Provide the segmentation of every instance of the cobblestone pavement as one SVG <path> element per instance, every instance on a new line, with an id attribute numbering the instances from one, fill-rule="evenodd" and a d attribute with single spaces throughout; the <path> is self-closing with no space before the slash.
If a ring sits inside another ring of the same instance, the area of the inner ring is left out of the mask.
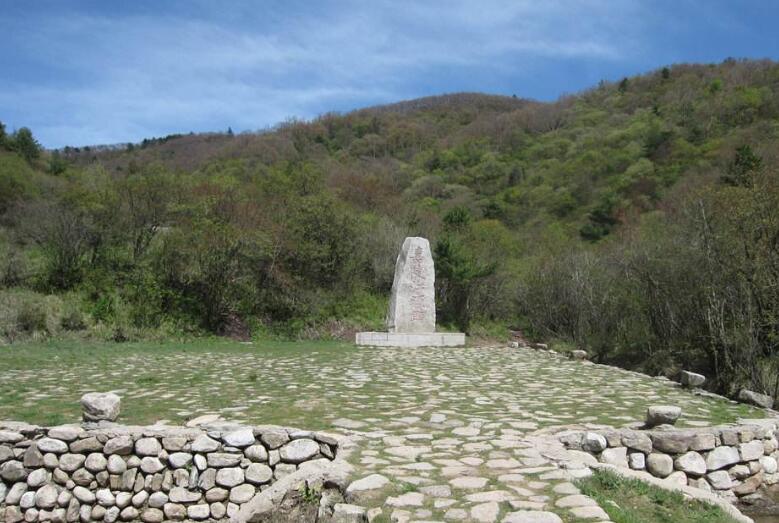
<path id="1" fill-rule="evenodd" d="M 350 433 L 358 444 L 350 459 L 363 481 L 352 487 L 352 498 L 369 507 L 383 507 L 382 517 L 398 521 L 504 521 L 511 522 L 608 521 L 605 512 L 571 483 L 577 471 L 558 468 L 533 435 L 541 429 L 563 425 L 625 425 L 642 420 L 648 404 L 672 404 L 684 409 L 679 426 L 701 426 L 733 421 L 738 417 L 759 417 L 753 409 L 722 400 L 692 394 L 670 382 L 618 369 L 563 358 L 551 352 L 496 347 L 424 349 L 378 349 L 343 346 L 269 353 L 247 347 L 245 351 L 149 354 L 131 353 L 113 358 L 109 365 L 89 369 L 65 367 L 49 373 L 33 370 L 0 370 L 0 382 L 15 383 L 16 403 L 34 411 L 37 404 L 57 396 L 72 400 L 88 390 L 114 390 L 123 397 L 124 422 L 151 422 L 140 418 L 152 412 L 174 424 L 205 414 L 218 414 L 229 421 L 280 424 L 316 429 L 330 429 Z M 18 410 L 0 405 L 0 416 L 19 419 Z"/>

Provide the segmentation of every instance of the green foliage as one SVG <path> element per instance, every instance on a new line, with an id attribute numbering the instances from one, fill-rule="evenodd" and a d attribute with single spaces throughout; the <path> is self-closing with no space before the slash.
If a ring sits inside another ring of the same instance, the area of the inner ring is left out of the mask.
<path id="1" fill-rule="evenodd" d="M 40 145 L 34 137 L 30 129 L 26 127 L 22 127 L 14 133 L 11 139 L 12 147 L 29 163 L 40 157 L 41 149 Z"/>
<path id="2" fill-rule="evenodd" d="M 698 500 L 686 499 L 681 492 L 668 490 L 648 484 L 637 479 L 627 479 L 607 470 L 596 470 L 590 477 L 577 481 L 577 486 L 581 489 L 582 493 L 595 499 L 615 523 L 663 523 L 672 521 L 676 523 L 734 523 L 734 520 L 715 505 Z"/>
<path id="3" fill-rule="evenodd" d="M 735 186 L 741 186 L 748 187 L 752 185 L 751 175 L 761 169 L 762 163 L 762 158 L 754 153 L 753 149 L 748 145 L 743 145 L 736 149 L 734 160 L 728 166 L 727 173 L 722 177 L 723 182 Z"/>

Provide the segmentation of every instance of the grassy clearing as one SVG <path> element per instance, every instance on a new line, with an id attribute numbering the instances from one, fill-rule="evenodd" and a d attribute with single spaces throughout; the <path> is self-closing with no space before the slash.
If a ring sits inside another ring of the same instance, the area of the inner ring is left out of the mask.
<path id="1" fill-rule="evenodd" d="M 687 500 L 681 493 L 668 491 L 638 480 L 623 478 L 609 471 L 597 470 L 591 477 L 580 480 L 576 483 L 583 493 L 593 498 L 607 512 L 614 523 L 736 523 L 718 507 L 696 500 Z"/>
<path id="2" fill-rule="evenodd" d="M 89 391 L 115 391 L 122 396 L 122 420 L 127 423 L 182 422 L 202 414 L 221 414 L 225 419 L 254 423 L 277 423 L 317 429 L 329 428 L 336 418 L 346 418 L 377 424 L 418 412 L 421 406 L 492 419 L 513 412 L 540 427 L 588 421 L 616 425 L 641 420 L 648 404 L 677 404 L 683 407 L 681 426 L 688 422 L 725 423 L 740 417 L 760 417 L 762 411 L 729 402 L 698 397 L 658 380 L 621 370 L 553 358 L 544 354 L 500 348 L 424 349 L 368 349 L 337 341 L 294 342 L 259 340 L 248 344 L 219 339 L 185 341 L 112 343 L 108 342 L 51 341 L 0 347 L 0 419 L 13 419 L 48 425 L 76 421 L 81 413 L 77 398 Z"/>

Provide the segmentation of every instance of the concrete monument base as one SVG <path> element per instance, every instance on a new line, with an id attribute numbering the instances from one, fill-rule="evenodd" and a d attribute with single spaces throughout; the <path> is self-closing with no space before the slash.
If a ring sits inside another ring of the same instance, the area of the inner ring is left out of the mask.
<path id="1" fill-rule="evenodd" d="M 374 332 L 360 332 L 356 334 L 356 344 L 364 346 L 401 347 L 452 347 L 465 345 L 465 333 L 439 333 L 435 332 L 425 333 Z"/>

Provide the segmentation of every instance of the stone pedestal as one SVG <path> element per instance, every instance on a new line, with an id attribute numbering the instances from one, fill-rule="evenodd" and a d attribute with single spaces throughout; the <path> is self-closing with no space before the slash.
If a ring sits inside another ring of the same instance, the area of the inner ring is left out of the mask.
<path id="1" fill-rule="evenodd" d="M 465 343 L 465 335 L 462 333 L 407 333 L 385 332 L 361 332 L 356 334 L 356 344 L 365 346 L 410 347 L 416 347 L 429 346 L 433 347 L 440 346 L 463 346 Z"/>
<path id="2" fill-rule="evenodd" d="M 461 333 L 435 333 L 435 272 L 429 243 L 427 239 L 418 237 L 407 237 L 404 242 L 396 262 L 394 279 L 388 313 L 386 318 L 387 332 L 362 332 L 356 334 L 356 344 L 361 345 L 409 347 L 430 346 L 459 346 L 465 344 L 465 335 Z"/>

